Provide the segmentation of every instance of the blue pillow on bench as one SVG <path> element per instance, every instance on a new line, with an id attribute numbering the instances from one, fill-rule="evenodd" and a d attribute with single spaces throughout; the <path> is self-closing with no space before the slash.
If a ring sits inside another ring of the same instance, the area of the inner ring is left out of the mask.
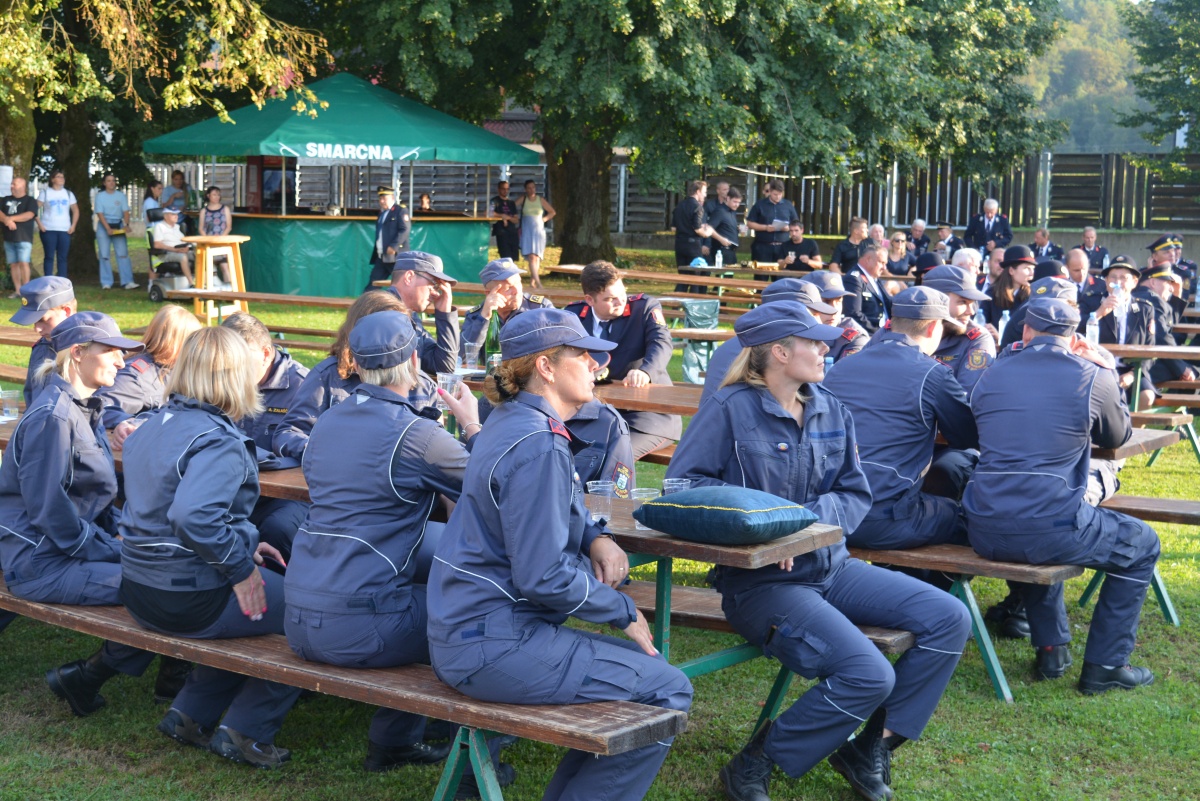
<path id="1" fill-rule="evenodd" d="M 633 516 L 642 524 L 675 537 L 701 543 L 725 545 L 748 545 L 762 543 L 800 531 L 817 521 L 817 515 L 799 504 L 762 491 L 732 486 L 696 487 L 650 500 L 633 512 Z"/>

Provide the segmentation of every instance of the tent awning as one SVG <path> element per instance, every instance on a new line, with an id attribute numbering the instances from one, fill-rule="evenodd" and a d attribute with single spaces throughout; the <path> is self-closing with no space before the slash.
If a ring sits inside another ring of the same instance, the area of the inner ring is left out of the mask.
<path id="1" fill-rule="evenodd" d="M 538 153 L 488 131 L 398 95 L 349 74 L 342 73 L 309 85 L 311 90 L 329 106 L 313 118 L 295 112 L 289 100 L 270 100 L 260 109 L 252 105 L 231 112 L 232 125 L 214 118 L 144 142 L 144 153 L 202 156 L 280 155 L 339 162 L 422 160 L 501 164 L 538 164 Z"/>

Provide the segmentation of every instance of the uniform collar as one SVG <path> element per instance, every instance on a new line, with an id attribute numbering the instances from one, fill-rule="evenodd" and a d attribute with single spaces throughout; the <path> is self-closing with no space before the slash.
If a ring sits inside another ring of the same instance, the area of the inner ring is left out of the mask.
<path id="1" fill-rule="evenodd" d="M 353 390 L 352 395 L 361 395 L 397 405 L 405 406 L 414 414 L 421 416 L 428 416 L 432 419 L 436 419 L 441 416 L 434 406 L 427 408 L 435 413 L 431 415 L 425 415 L 419 410 L 412 406 L 407 397 L 398 394 L 384 387 L 360 382 Z"/>
<path id="2" fill-rule="evenodd" d="M 266 390 L 287 389 L 290 385 L 290 368 L 291 357 L 283 353 L 276 347 L 272 364 L 264 380 L 260 385 L 260 389 Z"/>
<path id="3" fill-rule="evenodd" d="M 799 391 L 805 402 L 804 407 L 804 414 L 805 424 L 818 415 L 825 413 L 828 409 L 828 399 L 812 384 L 807 383 L 802 385 Z M 759 395 L 763 410 L 772 415 L 794 421 L 792 415 L 786 411 L 772 393 L 765 387 L 752 387 Z"/>
<path id="4" fill-rule="evenodd" d="M 573 434 L 561 419 L 547 399 L 534 393 L 522 391 L 516 396 L 515 401 L 531 407 L 544 414 L 548 419 L 548 430 L 566 438 L 568 446 L 573 455 L 580 453 L 592 444 L 577 437 Z"/>
<path id="5" fill-rule="evenodd" d="M 873 340 L 872 345 L 877 345 L 889 343 L 894 343 L 911 347 L 917 347 L 917 345 L 909 335 L 885 329 L 880 331 Z"/>
<path id="6" fill-rule="evenodd" d="M 224 411 L 217 406 L 177 394 L 171 394 L 166 406 L 173 411 L 196 410 L 218 417 L 234 428 L 232 421 Z"/>
<path id="7" fill-rule="evenodd" d="M 101 410 L 105 406 L 102 398 L 95 394 L 87 398 L 81 398 L 72 384 L 56 372 L 50 375 L 45 387 L 57 387 L 77 406 L 89 413 Z"/>
<path id="8" fill-rule="evenodd" d="M 600 411 L 602 405 L 600 401 L 595 398 L 587 403 L 573 416 L 569 422 L 580 421 L 587 421 L 599 419 Z"/>

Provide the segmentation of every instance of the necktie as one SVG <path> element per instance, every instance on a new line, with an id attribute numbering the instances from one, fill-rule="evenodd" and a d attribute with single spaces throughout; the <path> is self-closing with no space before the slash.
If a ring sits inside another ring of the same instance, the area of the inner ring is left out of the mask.
<path id="1" fill-rule="evenodd" d="M 608 321 L 604 321 L 600 323 L 600 331 L 599 335 L 601 339 L 611 342 L 613 341 L 610 335 L 611 323 L 613 322 L 610 320 Z"/>

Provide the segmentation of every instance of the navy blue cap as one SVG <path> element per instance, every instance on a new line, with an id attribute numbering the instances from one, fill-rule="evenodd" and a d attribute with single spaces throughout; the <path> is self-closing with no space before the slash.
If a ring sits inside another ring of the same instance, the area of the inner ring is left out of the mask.
<path id="1" fill-rule="evenodd" d="M 1007 267 L 1019 264 L 1025 264 L 1036 265 L 1036 259 L 1031 249 L 1024 245 L 1015 245 L 1005 249 L 1003 258 L 1001 262 L 1001 267 Z"/>
<path id="2" fill-rule="evenodd" d="M 446 282 L 453 285 L 457 283 L 457 279 L 452 278 L 443 271 L 443 262 L 439 256 L 421 251 L 409 250 L 397 254 L 393 268 L 393 272 L 410 270 L 427 274 L 439 281 Z"/>
<path id="3" fill-rule="evenodd" d="M 510 319 L 501 330 L 501 352 L 503 361 L 541 352 L 558 346 L 567 345 L 590 351 L 608 352 L 614 349 L 617 344 L 589 335 L 584 329 L 578 316 L 570 312 L 549 308 L 539 308 L 524 312 Z"/>
<path id="4" fill-rule="evenodd" d="M 1030 299 L 1042 297 L 1056 298 L 1073 303 L 1077 302 L 1078 288 L 1073 282 L 1056 276 L 1052 276 L 1038 279 L 1030 285 Z"/>
<path id="5" fill-rule="evenodd" d="M 1051 277 L 1064 276 L 1069 276 L 1069 272 L 1061 261 L 1054 259 L 1049 259 L 1038 262 L 1035 268 L 1034 275 L 1035 280 Z"/>
<path id="6" fill-rule="evenodd" d="M 1102 277 L 1107 277 L 1111 270 L 1116 269 L 1124 269 L 1140 276 L 1141 272 L 1141 268 L 1135 263 L 1131 257 L 1124 255 L 1119 255 L 1113 258 L 1105 268 L 1101 272 Z"/>
<path id="7" fill-rule="evenodd" d="M 110 316 L 94 311 L 83 311 L 70 316 L 58 324 L 53 330 L 50 337 L 51 345 L 57 353 L 75 345 L 93 342 L 127 351 L 141 351 L 144 347 L 143 343 L 123 337 L 117 323 Z"/>
<path id="8" fill-rule="evenodd" d="M 802 303 L 787 300 L 770 303 L 765 303 L 741 316 L 735 323 L 735 330 L 739 343 L 745 347 L 774 342 L 789 336 L 794 336 L 824 342 L 834 341 L 843 335 L 843 329 L 819 323 Z"/>
<path id="9" fill-rule="evenodd" d="M 1141 271 L 1141 280 L 1145 280 L 1157 278 L 1168 280 L 1176 280 L 1178 277 L 1168 265 L 1164 264 L 1148 267 Z"/>
<path id="10" fill-rule="evenodd" d="M 990 300 L 989 296 L 976 288 L 975 281 L 969 270 L 963 267 L 942 264 L 930 270 L 925 274 L 922 285 L 946 294 L 954 294 L 968 300 L 979 301 Z"/>
<path id="11" fill-rule="evenodd" d="M 850 296 L 855 293 L 845 290 L 841 275 L 832 272 L 828 270 L 815 270 L 804 276 L 801 281 L 807 283 L 812 283 L 818 287 L 822 298 L 827 300 Z"/>
<path id="12" fill-rule="evenodd" d="M 1175 246 L 1175 240 L 1170 234 L 1166 234 L 1153 241 L 1147 248 L 1152 252 L 1156 252 L 1167 249 L 1173 249 Z"/>
<path id="13" fill-rule="evenodd" d="M 1075 332 L 1080 322 L 1080 316 L 1077 309 L 1062 299 L 1050 297 L 1038 297 L 1030 300 L 1027 305 L 1025 324 L 1039 332 L 1059 336 L 1069 336 Z"/>
<path id="14" fill-rule="evenodd" d="M 489 262 L 481 271 L 479 275 L 481 283 L 485 284 L 495 281 L 503 281 L 515 275 L 519 275 L 520 271 L 511 258 L 501 258 Z"/>
<path id="15" fill-rule="evenodd" d="M 774 282 L 761 292 L 761 299 L 763 303 L 768 303 L 788 300 L 802 303 L 811 310 L 827 314 L 833 314 L 836 310 L 831 306 L 822 302 L 821 291 L 819 287 L 812 283 L 803 281 L 799 278 L 789 277 Z"/>
<path id="16" fill-rule="evenodd" d="M 20 325 L 31 325 L 39 320 L 51 309 L 59 307 L 75 299 L 72 282 L 65 277 L 51 276 L 43 276 L 25 283 L 21 288 L 20 293 L 22 306 L 9 320 Z"/>
<path id="17" fill-rule="evenodd" d="M 917 257 L 915 265 L 915 273 L 919 275 L 924 274 L 945 264 L 943 257 L 937 251 L 928 251 Z"/>
<path id="18" fill-rule="evenodd" d="M 944 293 L 926 285 L 906 288 L 892 298 L 892 317 L 925 320 L 942 320 L 957 323 L 956 319 L 949 314 L 949 297 Z"/>
<path id="19" fill-rule="evenodd" d="M 393 310 L 376 312 L 365 316 L 356 323 L 349 336 L 350 351 L 358 366 L 365 369 L 382 369 L 395 366 L 409 359 L 416 350 L 418 343 L 416 333 L 409 315 Z"/>

